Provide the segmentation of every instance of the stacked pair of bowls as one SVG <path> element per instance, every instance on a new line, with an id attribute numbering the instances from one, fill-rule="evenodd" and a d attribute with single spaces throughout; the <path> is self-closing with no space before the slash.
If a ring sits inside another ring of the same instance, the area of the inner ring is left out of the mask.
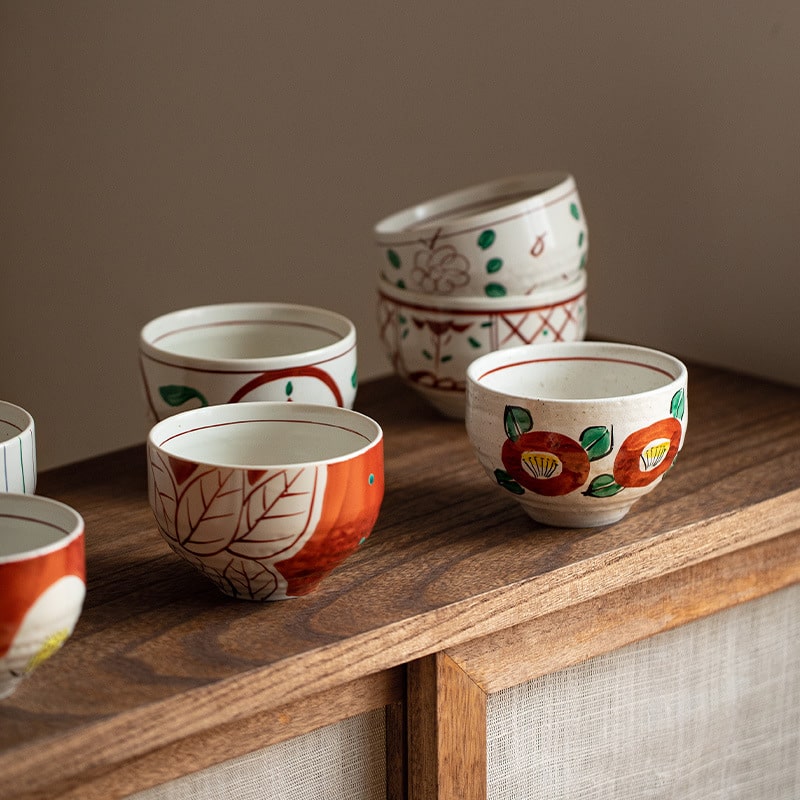
<path id="1" fill-rule="evenodd" d="M 548 172 L 515 176 L 481 184 L 432 199 L 389 216 L 374 226 L 374 239 L 381 251 L 378 273 L 378 326 L 382 344 L 397 374 L 444 415 L 463 419 L 465 412 L 466 370 L 470 362 L 486 353 L 522 345 L 583 340 L 586 330 L 588 230 L 574 177 L 567 173 Z"/>

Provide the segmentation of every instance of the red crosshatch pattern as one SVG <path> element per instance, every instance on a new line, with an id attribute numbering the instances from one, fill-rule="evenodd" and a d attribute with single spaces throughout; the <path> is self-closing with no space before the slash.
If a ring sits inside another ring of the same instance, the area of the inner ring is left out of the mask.
<path id="1" fill-rule="evenodd" d="M 584 338 L 586 326 L 586 291 L 560 302 L 536 308 L 499 311 L 483 310 L 479 312 L 459 309 L 445 312 L 411 304 L 403 305 L 381 294 L 378 305 L 378 329 L 381 340 L 396 372 L 407 380 L 450 391 L 464 391 L 464 361 L 490 351 L 539 342 L 575 341 Z"/>

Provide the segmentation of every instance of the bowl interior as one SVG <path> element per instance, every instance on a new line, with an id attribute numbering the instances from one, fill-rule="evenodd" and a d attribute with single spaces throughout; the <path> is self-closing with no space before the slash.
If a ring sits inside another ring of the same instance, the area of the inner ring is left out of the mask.
<path id="1" fill-rule="evenodd" d="M 174 329 L 163 334 L 153 342 L 161 349 L 176 355 L 200 358 L 251 359 L 295 354 L 325 347 L 338 341 L 342 338 L 336 331 L 299 320 L 295 322 L 280 320 L 229 320 L 217 322 L 202 323 Z"/>
<path id="2" fill-rule="evenodd" d="M 639 394 L 661 388 L 670 384 L 680 376 L 681 368 L 678 362 L 665 355 L 662 364 L 645 357 L 637 357 L 635 353 L 614 355 L 598 353 L 570 354 L 558 355 L 551 351 L 541 356 L 510 357 L 507 363 L 486 364 L 482 370 L 478 365 L 472 376 L 477 384 L 496 393 L 558 401 L 605 399 Z"/>
<path id="3" fill-rule="evenodd" d="M 30 415 L 24 409 L 9 403 L 0 403 L 0 444 L 14 439 L 27 430 L 32 427 L 33 421 Z"/>
<path id="4" fill-rule="evenodd" d="M 299 404 L 269 403 L 246 403 L 235 408 L 240 413 L 223 416 L 225 408 L 200 409 L 172 417 L 155 426 L 150 436 L 152 443 L 166 454 L 180 459 L 219 466 L 264 469 L 281 466 L 326 462 L 353 457 L 382 437 L 379 426 L 369 418 L 343 409 L 324 409 L 314 412 L 312 407 Z"/>
<path id="5" fill-rule="evenodd" d="M 0 494 L 0 561 L 31 557 L 63 546 L 82 529 L 81 521 L 77 513 L 62 504 L 29 495 Z"/>

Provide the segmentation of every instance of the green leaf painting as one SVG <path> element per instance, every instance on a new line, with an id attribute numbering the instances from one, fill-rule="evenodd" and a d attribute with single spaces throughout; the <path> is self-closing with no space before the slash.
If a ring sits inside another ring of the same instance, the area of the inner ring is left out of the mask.
<path id="1" fill-rule="evenodd" d="M 601 498 L 614 496 L 624 488 L 616 483 L 611 474 L 603 474 L 594 478 L 591 482 L 588 488 L 583 494 L 586 496 Z"/>
<path id="2" fill-rule="evenodd" d="M 501 487 L 515 494 L 520 495 L 524 494 L 525 489 L 518 483 L 506 472 L 500 469 L 494 469 L 494 475 L 497 482 Z"/>
<path id="3" fill-rule="evenodd" d="M 672 398 L 670 409 L 671 415 L 677 419 L 682 420 L 684 416 L 686 407 L 686 394 L 684 389 L 679 389 Z"/>
<path id="4" fill-rule="evenodd" d="M 205 397 L 197 390 L 191 387 L 179 385 L 166 385 L 159 387 L 159 392 L 163 400 L 171 407 L 178 407 L 188 402 L 193 399 L 198 399 L 201 406 L 207 406 L 208 403 Z"/>
<path id="5" fill-rule="evenodd" d="M 496 236 L 495 232 L 491 229 L 487 229 L 480 234 L 477 241 L 478 246 L 483 250 L 488 249 L 494 243 Z"/>
<path id="6" fill-rule="evenodd" d="M 604 457 L 610 453 L 613 448 L 613 429 L 603 426 L 592 426 L 585 429 L 580 436 L 580 444 L 589 456 L 590 461 L 594 461 Z"/>
<path id="7" fill-rule="evenodd" d="M 517 441 L 522 434 L 532 430 L 533 426 L 533 420 L 530 412 L 521 407 L 515 406 L 506 406 L 504 413 L 504 424 L 507 437 L 512 441 Z"/>

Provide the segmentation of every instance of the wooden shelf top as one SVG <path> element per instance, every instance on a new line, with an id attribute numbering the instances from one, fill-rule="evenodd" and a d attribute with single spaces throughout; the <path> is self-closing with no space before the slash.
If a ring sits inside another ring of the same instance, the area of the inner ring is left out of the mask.
<path id="1" fill-rule="evenodd" d="M 139 446 L 41 474 L 37 492 L 72 504 L 86 520 L 88 590 L 82 618 L 65 648 L 37 669 L 0 708 L 0 797 L 45 796 L 57 784 L 60 792 L 147 753 L 218 726 L 264 713 L 356 679 L 667 574 L 800 528 L 800 390 L 693 364 L 689 365 L 689 421 L 685 446 L 674 469 L 617 524 L 601 529 L 561 530 L 536 526 L 508 494 L 491 484 L 473 456 L 462 422 L 444 419 L 392 376 L 362 385 L 355 408 L 377 419 L 385 431 L 386 495 L 377 527 L 362 548 L 305 598 L 262 604 L 231 600 L 171 552 L 158 533 L 147 500 L 144 446 Z"/>

